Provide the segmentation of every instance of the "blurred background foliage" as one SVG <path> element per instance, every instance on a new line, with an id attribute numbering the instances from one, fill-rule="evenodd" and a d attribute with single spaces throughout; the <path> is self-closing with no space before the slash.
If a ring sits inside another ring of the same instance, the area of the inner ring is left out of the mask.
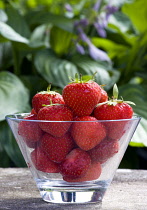
<path id="1" fill-rule="evenodd" d="M 11 132 L 5 120 L 5 115 L 12 113 L 25 112 L 30 112 L 31 108 L 31 98 L 36 92 L 47 89 L 48 83 L 52 83 L 52 89 L 62 92 L 62 88 L 69 82 L 69 76 L 73 77 L 77 71 L 85 75 L 91 75 L 96 72 L 96 81 L 100 84 L 106 84 L 105 88 L 111 97 L 113 84 L 117 83 L 120 94 L 126 100 L 134 101 L 137 105 L 133 107 L 136 114 L 140 115 L 142 119 L 137 131 L 132 140 L 120 167 L 131 168 L 147 168 L 147 93 L 147 9 L 146 0 L 112 0 L 110 6 L 110 1 L 82 0 L 72 0 L 68 1 L 64 0 L 0 0 L 0 167 L 22 167 L 26 166 L 19 149 Z"/>

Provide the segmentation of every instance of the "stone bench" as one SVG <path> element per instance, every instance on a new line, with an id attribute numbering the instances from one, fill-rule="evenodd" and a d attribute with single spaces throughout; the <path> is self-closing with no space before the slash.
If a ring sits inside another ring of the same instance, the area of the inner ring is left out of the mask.
<path id="1" fill-rule="evenodd" d="M 112 183 L 108 189 L 104 197 L 102 205 L 98 204 L 99 203 L 93 204 L 80 204 L 82 205 L 74 204 L 55 204 L 47 203 L 43 201 L 32 178 L 30 171 L 26 168 L 0 168 L 0 209 L 5 210 L 5 209 L 20 210 L 30 210 L 34 209 L 43 210 L 49 209 L 54 210 L 81 210 L 85 209 L 90 210 L 95 210 L 99 209 L 106 210 L 147 210 L 147 170 L 134 170 L 118 169 L 115 175 L 114 179 Z"/>

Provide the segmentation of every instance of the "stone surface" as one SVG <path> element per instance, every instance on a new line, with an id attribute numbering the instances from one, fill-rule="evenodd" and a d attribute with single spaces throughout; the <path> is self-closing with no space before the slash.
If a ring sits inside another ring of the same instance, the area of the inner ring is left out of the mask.
<path id="1" fill-rule="evenodd" d="M 58 209 L 63 210 L 79 210 L 86 209 L 91 210 L 89 209 L 95 210 L 99 209 L 104 210 L 147 210 L 147 170 L 129 170 L 121 169 L 117 170 L 116 174 L 112 183 L 108 189 L 104 197 L 102 205 L 98 204 L 84 204 L 80 205 L 74 204 L 68 205 L 70 204 L 53 204 L 47 203 L 41 199 L 39 192 L 36 187 L 35 183 L 32 178 L 31 174 L 28 169 L 24 168 L 0 168 L 0 209 L 5 210 L 5 209 L 20 210 L 28 210 L 36 209 L 43 210 L 50 209 L 54 210 Z"/>

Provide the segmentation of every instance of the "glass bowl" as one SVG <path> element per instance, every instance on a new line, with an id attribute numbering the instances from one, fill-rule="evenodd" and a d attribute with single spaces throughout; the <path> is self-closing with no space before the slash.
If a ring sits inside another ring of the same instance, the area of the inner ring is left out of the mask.
<path id="1" fill-rule="evenodd" d="M 21 114 L 7 115 L 6 119 L 14 135 L 17 142 L 28 167 L 30 170 L 38 188 L 42 198 L 45 201 L 53 203 L 92 203 L 101 202 L 107 189 L 111 183 L 115 173 L 123 157 L 127 147 L 135 131 L 140 120 L 140 116 L 133 116 L 132 119 L 96 121 L 44 121 L 23 119 L 30 114 L 28 113 L 23 113 Z M 82 142 L 88 142 L 86 146 Z"/>

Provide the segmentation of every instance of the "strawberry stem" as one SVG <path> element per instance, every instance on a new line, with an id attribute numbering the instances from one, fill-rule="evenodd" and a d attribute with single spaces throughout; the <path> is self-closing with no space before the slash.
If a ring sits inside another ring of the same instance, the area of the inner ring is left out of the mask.
<path id="1" fill-rule="evenodd" d="M 50 82 L 47 88 L 47 92 L 50 92 L 51 88 L 51 84 Z"/>
<path id="2" fill-rule="evenodd" d="M 113 99 L 118 99 L 118 92 L 119 94 L 118 88 L 116 84 L 114 84 L 113 89 Z"/>

